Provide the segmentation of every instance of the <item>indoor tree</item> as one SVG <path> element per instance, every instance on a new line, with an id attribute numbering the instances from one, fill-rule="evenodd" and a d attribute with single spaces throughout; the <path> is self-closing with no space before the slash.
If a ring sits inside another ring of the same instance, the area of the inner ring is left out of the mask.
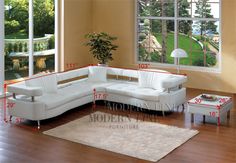
<path id="1" fill-rule="evenodd" d="M 102 32 L 100 33 L 90 33 L 84 36 L 89 40 L 85 45 L 90 47 L 90 52 L 92 52 L 94 58 L 96 58 L 99 62 L 99 64 L 104 64 L 105 66 L 108 62 L 113 60 L 112 54 L 113 56 L 113 51 L 117 50 L 118 46 L 113 44 L 112 42 L 118 38 L 116 37 L 110 36 L 109 34 Z"/>

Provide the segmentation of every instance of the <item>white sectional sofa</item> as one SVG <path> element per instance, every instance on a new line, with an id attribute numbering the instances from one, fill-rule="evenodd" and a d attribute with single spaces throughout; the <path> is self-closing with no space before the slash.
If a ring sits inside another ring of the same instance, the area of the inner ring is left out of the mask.
<path id="1" fill-rule="evenodd" d="M 8 92 L 12 93 L 12 97 L 8 98 L 8 102 L 14 103 L 13 107 L 8 109 L 10 117 L 14 116 L 17 117 L 38 121 L 38 127 L 40 127 L 40 120 L 42 120 L 57 116 L 69 110 L 85 104 L 93 102 L 96 98 L 94 96 L 94 88 L 97 94 L 105 94 L 107 95 L 105 100 L 113 102 L 128 104 L 152 110 L 167 111 L 185 103 L 186 99 L 186 89 L 182 87 L 182 84 L 187 81 L 187 77 L 182 75 L 175 75 L 164 71 L 156 70 L 136 70 L 116 68 L 108 67 L 90 66 L 61 73 L 44 74 L 43 76 L 35 76 L 28 80 L 7 86 Z"/>

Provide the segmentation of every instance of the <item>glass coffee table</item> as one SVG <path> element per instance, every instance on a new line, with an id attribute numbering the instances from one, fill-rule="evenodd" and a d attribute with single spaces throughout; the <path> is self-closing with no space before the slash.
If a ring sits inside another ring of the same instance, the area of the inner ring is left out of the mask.
<path id="1" fill-rule="evenodd" d="M 233 106 L 233 102 L 231 97 L 223 96 L 208 94 L 202 94 L 188 101 L 188 107 L 187 109 L 190 114 L 191 112 L 191 121 L 194 122 L 194 114 L 199 114 L 203 115 L 203 121 L 205 124 L 205 116 L 208 116 L 215 117 L 217 121 L 216 120 L 218 127 L 220 124 L 220 119 L 221 115 L 227 113 L 227 118 L 230 118 L 230 108 L 231 110 Z"/>

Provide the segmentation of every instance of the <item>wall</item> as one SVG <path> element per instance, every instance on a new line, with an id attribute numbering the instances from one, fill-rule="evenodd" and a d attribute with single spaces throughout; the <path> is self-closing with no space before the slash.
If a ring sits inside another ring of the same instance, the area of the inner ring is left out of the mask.
<path id="1" fill-rule="evenodd" d="M 97 32 L 106 32 L 110 34 L 118 37 L 118 39 L 116 43 L 119 47 L 117 51 L 114 54 L 114 61 L 113 61 L 108 65 L 117 66 L 127 67 L 131 67 L 133 66 L 135 57 L 134 52 L 134 16 L 134 0 L 93 0 L 93 30 Z"/>
<path id="2" fill-rule="evenodd" d="M 93 30 L 98 32 L 103 31 L 107 32 L 118 37 L 120 39 L 116 42 L 119 46 L 119 50 L 115 53 L 114 57 L 114 61 L 109 64 L 113 66 L 130 67 L 137 67 L 137 64 L 135 64 L 134 37 L 134 24 L 135 14 L 134 16 L 135 5 L 134 0 L 93 0 Z M 236 9 L 236 0 L 222 0 L 222 72 L 218 74 L 214 73 L 208 73 L 189 71 L 181 71 L 187 74 L 189 79 L 187 85 L 187 87 L 219 91 L 234 93 L 236 93 L 236 27 Z"/>
<path id="3" fill-rule="evenodd" d="M 91 63 L 92 59 L 91 55 L 88 54 L 88 48 L 84 46 L 85 41 L 84 35 L 92 31 L 92 0 L 64 0 L 64 38 L 62 35 L 62 47 L 64 44 L 64 54 L 65 55 L 61 54 L 61 60 L 60 64 L 64 62 L 64 67 L 61 67 L 61 71 L 68 69 L 74 69 L 74 68 L 83 66 Z M 72 64 L 72 67 L 68 66 L 68 64 Z"/>

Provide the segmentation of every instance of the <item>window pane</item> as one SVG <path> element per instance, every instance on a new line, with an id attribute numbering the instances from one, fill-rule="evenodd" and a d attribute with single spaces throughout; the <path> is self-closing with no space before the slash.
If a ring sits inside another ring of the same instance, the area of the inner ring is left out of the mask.
<path id="1" fill-rule="evenodd" d="M 139 60 L 142 61 L 156 62 L 163 63 L 169 63 L 173 64 L 174 63 L 174 59 L 170 56 L 171 51 L 174 49 L 174 32 L 173 34 L 174 28 L 174 21 L 168 20 L 150 20 L 146 19 L 139 22 L 139 28 L 138 32 L 139 40 Z"/>
<path id="2" fill-rule="evenodd" d="M 191 2 L 191 10 L 192 14 L 191 12 L 192 17 L 201 18 L 219 18 L 219 14 L 220 10 L 219 2 L 215 1 L 205 0 L 194 0 L 192 4 Z"/>
<path id="3" fill-rule="evenodd" d="M 28 3 L 27 1 L 5 0 L 5 80 L 10 80 L 25 77 L 29 76 L 28 75 Z"/>
<path id="4" fill-rule="evenodd" d="M 138 0 L 138 16 L 150 16 L 151 14 L 150 15 L 151 10 L 150 12 L 151 8 L 151 0 Z"/>
<path id="5" fill-rule="evenodd" d="M 218 62 L 219 48 L 219 22 L 209 21 L 192 21 L 194 22 L 189 21 L 189 23 L 186 21 L 179 21 L 178 45 L 178 47 L 184 49 L 188 54 L 188 58 L 185 58 L 181 59 L 180 63 L 184 65 L 200 66 L 209 67 L 216 67 Z"/>
<path id="6" fill-rule="evenodd" d="M 178 34 L 178 47 L 184 50 L 188 53 L 188 57 L 186 58 L 181 58 L 180 63 L 180 64 L 187 65 L 192 65 L 191 62 L 191 58 L 192 56 L 190 52 L 192 51 L 193 47 L 199 49 L 200 51 L 200 47 L 197 43 L 196 45 L 195 42 L 192 38 L 191 36 L 192 26 L 192 21 L 190 20 L 183 20 L 178 22 L 179 29 Z"/>
<path id="7" fill-rule="evenodd" d="M 148 16 L 165 17 L 174 17 L 174 0 L 139 0 L 138 2 L 138 6 L 139 16 Z"/>
<path id="8" fill-rule="evenodd" d="M 34 3 L 34 74 L 41 72 L 49 72 L 54 71 L 54 58 L 55 54 L 54 37 L 54 0 L 35 0 Z"/>
<path id="9" fill-rule="evenodd" d="M 181 17 L 189 17 L 206 18 L 219 18 L 220 8 L 219 0 L 178 0 L 178 16 Z"/>
<path id="10" fill-rule="evenodd" d="M 187 0 L 178 0 L 178 16 L 181 17 L 191 17 L 191 3 Z"/>
<path id="11" fill-rule="evenodd" d="M 207 3 L 206 6 L 206 8 L 204 9 L 209 10 L 211 11 L 208 13 L 206 11 L 205 17 L 208 18 L 219 18 L 220 17 L 219 14 L 220 16 L 219 10 L 220 12 L 219 8 L 220 10 L 219 5 L 219 3 Z"/>

